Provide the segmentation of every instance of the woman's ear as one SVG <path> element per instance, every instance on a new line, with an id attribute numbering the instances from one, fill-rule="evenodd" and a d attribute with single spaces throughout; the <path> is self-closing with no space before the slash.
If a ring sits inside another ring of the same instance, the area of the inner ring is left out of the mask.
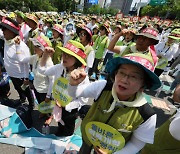
<path id="1" fill-rule="evenodd" d="M 140 88 L 139 91 L 139 92 L 143 92 L 145 88 L 145 86 L 144 86 Z"/>
<path id="2" fill-rule="evenodd" d="M 148 86 L 144 85 L 139 89 L 139 92 L 143 92 L 147 87 Z"/>

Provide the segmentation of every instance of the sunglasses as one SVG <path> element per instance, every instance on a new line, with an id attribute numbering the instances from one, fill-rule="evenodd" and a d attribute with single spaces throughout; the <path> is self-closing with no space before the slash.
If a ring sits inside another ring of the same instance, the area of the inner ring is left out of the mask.
<path id="1" fill-rule="evenodd" d="M 82 37 L 86 36 L 86 33 L 79 33 L 79 36 L 83 36 Z"/>

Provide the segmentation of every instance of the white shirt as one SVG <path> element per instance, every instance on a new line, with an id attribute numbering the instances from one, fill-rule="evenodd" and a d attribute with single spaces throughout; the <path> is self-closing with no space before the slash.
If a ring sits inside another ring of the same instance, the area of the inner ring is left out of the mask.
<path id="1" fill-rule="evenodd" d="M 33 84 L 35 88 L 38 91 L 36 92 L 43 93 L 47 93 L 47 97 L 50 97 L 52 92 L 52 88 L 54 81 L 54 77 L 52 76 L 47 76 L 39 73 L 38 70 L 38 69 L 40 66 L 39 64 L 40 60 L 39 56 L 35 54 L 36 55 L 33 55 L 29 57 L 22 60 L 22 62 L 26 63 L 30 63 L 32 66 L 32 72 L 34 73 L 34 77 Z M 51 57 L 50 59 L 49 57 L 46 63 L 46 66 L 45 67 L 47 68 L 54 65 L 53 64 Z"/>
<path id="2" fill-rule="evenodd" d="M 95 57 L 95 53 L 93 49 L 89 54 L 87 58 L 87 68 L 92 68 L 93 66 L 94 61 Z"/>
<path id="3" fill-rule="evenodd" d="M 8 41 L 6 40 L 5 39 L 4 52 L 4 65 L 7 72 L 10 77 L 21 78 L 28 78 L 29 74 L 29 64 L 22 63 L 21 60 L 25 58 L 30 56 L 30 52 L 28 47 L 22 40 L 19 45 L 15 44 L 13 39 Z"/>
<path id="4" fill-rule="evenodd" d="M 55 78 L 55 80 L 61 77 L 69 78 L 67 77 L 66 68 L 62 65 L 64 64 L 57 64 L 48 68 L 43 67 L 39 68 L 39 70 L 38 71 L 43 74 L 49 76 L 54 76 Z M 78 111 L 83 105 L 87 104 L 88 100 L 88 98 L 85 98 L 82 97 L 78 98 L 74 98 L 69 104 L 65 106 L 66 111 L 71 112 L 72 109 L 78 108 Z M 83 84 L 81 85 L 89 83 L 89 80 L 87 76 L 84 81 L 80 84 Z"/>
<path id="5" fill-rule="evenodd" d="M 156 125 L 156 121 L 157 115 L 155 114 L 156 115 L 152 115 L 150 118 L 140 125 L 138 127 L 133 133 L 130 140 L 126 145 L 124 148 L 117 152 L 115 153 L 120 154 L 135 153 L 139 151 L 144 147 L 145 143 L 150 143 L 152 144 L 154 140 L 154 134 Z M 75 98 L 82 97 L 88 97 L 93 98 L 96 100 L 100 95 L 102 91 L 106 85 L 107 81 L 105 80 L 99 80 L 101 81 L 97 81 L 87 84 L 80 85 L 76 86 L 73 86 L 69 85 L 68 90 L 69 95 Z"/>
<path id="6" fill-rule="evenodd" d="M 92 52 L 91 50 L 87 56 L 87 61 L 86 59 L 87 65 L 86 69 L 87 68 L 86 70 L 89 70 L 87 69 L 92 68 L 94 61 L 95 57 L 95 53 L 93 49 Z M 89 45 L 88 44 L 85 48 L 86 51 L 86 47 L 87 49 Z"/>
<path id="7" fill-rule="evenodd" d="M 178 52 L 179 45 L 176 43 L 171 44 L 173 45 L 167 46 L 165 42 L 161 42 L 159 43 L 155 46 L 155 47 L 157 54 L 157 55 L 161 55 L 167 58 L 169 62 L 170 60 L 171 62 L 171 60 L 176 58 L 177 57 L 179 53 Z"/>
<path id="8" fill-rule="evenodd" d="M 91 29 L 92 32 L 94 28 L 99 26 L 96 25 L 95 23 L 93 26 L 91 22 L 86 25 L 89 29 Z"/>

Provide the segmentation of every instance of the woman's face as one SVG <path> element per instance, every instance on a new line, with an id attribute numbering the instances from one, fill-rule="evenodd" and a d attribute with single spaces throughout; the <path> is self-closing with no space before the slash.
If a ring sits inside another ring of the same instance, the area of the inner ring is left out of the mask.
<path id="1" fill-rule="evenodd" d="M 115 35 L 116 34 L 120 32 L 122 30 L 120 28 L 116 27 L 114 30 Z"/>
<path id="2" fill-rule="evenodd" d="M 59 37 L 59 33 L 55 30 L 53 28 L 52 32 L 53 34 L 53 38 L 56 39 Z"/>
<path id="3" fill-rule="evenodd" d="M 143 90 L 144 84 L 144 71 L 142 69 L 135 65 L 129 64 L 121 64 L 115 76 L 115 80 L 114 85 L 116 93 L 120 101 L 121 100 L 127 100 L 131 97 L 133 96 L 138 92 Z"/>
<path id="4" fill-rule="evenodd" d="M 23 19 L 21 17 L 18 16 L 17 15 L 16 20 L 20 25 L 23 21 Z"/>
<path id="5" fill-rule="evenodd" d="M 36 54 L 40 57 L 42 56 L 43 52 L 39 47 L 35 46 L 34 45 L 34 50 Z"/>
<path id="6" fill-rule="evenodd" d="M 16 35 L 14 34 L 15 33 L 6 28 L 2 28 L 3 33 L 4 37 L 6 40 L 10 40 L 14 38 Z"/>
<path id="7" fill-rule="evenodd" d="M 106 29 L 103 27 L 101 27 L 100 30 L 100 36 L 106 35 Z"/>
<path id="8" fill-rule="evenodd" d="M 137 39 L 136 44 L 136 48 L 140 51 L 146 49 L 151 45 L 153 44 L 152 41 L 153 43 L 152 39 L 144 36 L 138 36 Z"/>
<path id="9" fill-rule="evenodd" d="M 64 68 L 65 67 L 69 69 L 73 68 L 75 63 L 76 63 L 76 58 L 64 52 L 63 52 L 62 56 Z"/>
<path id="10" fill-rule="evenodd" d="M 129 32 L 130 33 L 126 33 L 125 38 L 125 40 L 126 42 L 130 42 L 133 38 L 134 34 L 133 36 L 133 33 Z"/>
<path id="11" fill-rule="evenodd" d="M 94 35 L 98 34 L 99 30 L 96 28 L 93 29 L 93 33 Z"/>
<path id="12" fill-rule="evenodd" d="M 80 42 L 80 43 L 84 44 L 84 42 L 87 42 L 87 32 L 85 30 L 81 30 L 79 34 Z"/>
<path id="13" fill-rule="evenodd" d="M 31 29 L 32 27 L 32 30 L 36 29 L 37 25 L 35 22 L 29 19 L 28 18 L 26 22 Z"/>

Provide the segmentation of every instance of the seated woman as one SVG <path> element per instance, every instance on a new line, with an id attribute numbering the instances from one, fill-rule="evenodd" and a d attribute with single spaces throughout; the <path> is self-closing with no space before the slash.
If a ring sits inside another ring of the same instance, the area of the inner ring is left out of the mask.
<path id="1" fill-rule="evenodd" d="M 85 57 L 86 59 L 86 54 L 84 53 L 85 49 L 83 45 L 77 41 L 71 40 L 63 47 L 57 47 L 57 48 L 61 53 L 62 51 L 62 63 L 58 64 L 55 65 L 47 68 L 46 65 L 48 58 L 53 54 L 54 50 L 51 48 L 47 48 L 42 57 L 40 64 L 39 72 L 47 76 L 54 76 L 55 80 L 54 84 L 53 85 L 53 93 L 52 91 L 53 98 L 56 102 L 56 105 L 53 111 L 57 110 L 53 114 L 54 119 L 58 122 L 58 132 L 55 134 L 58 136 L 69 136 L 73 134 L 74 132 L 75 126 L 75 122 L 77 118 L 78 112 L 81 108 L 83 105 L 87 104 L 88 100 L 89 99 L 81 97 L 79 98 L 71 98 L 68 94 L 67 89 L 67 85 L 69 82 L 69 77 L 71 72 L 75 69 L 86 66 Z M 87 76 L 86 78 L 82 84 L 86 84 L 90 82 Z M 50 124 L 51 119 L 46 123 L 46 124 Z"/>
<path id="2" fill-rule="evenodd" d="M 146 144 L 146 146 L 142 149 L 141 154 L 179 154 L 180 152 L 180 124 L 179 126 L 180 120 L 180 109 L 177 109 L 177 110 L 173 116 L 168 119 L 165 123 L 156 130 L 154 139 L 154 143 L 152 144 Z"/>
<path id="3" fill-rule="evenodd" d="M 159 78 L 153 73 L 154 69 L 154 66 L 150 56 L 146 56 L 140 53 L 129 54 L 122 58 L 122 57 L 113 58 L 112 60 L 108 62 L 106 66 L 106 70 L 109 74 L 112 79 L 112 83 L 110 80 L 102 80 L 83 85 L 79 85 L 86 78 L 86 73 L 82 70 L 75 70 L 72 72 L 68 89 L 69 95 L 75 98 L 84 97 L 89 97 L 94 98 L 94 102 L 92 106 L 86 115 L 82 122 L 81 127 L 83 142 L 79 154 L 85 154 L 83 153 L 89 154 L 93 148 L 98 153 L 115 153 L 120 154 L 125 153 L 129 154 L 132 153 L 136 153 L 142 149 L 146 143 L 153 143 L 155 129 L 156 123 L 156 115 L 153 109 L 149 105 L 144 97 L 143 92 L 144 89 L 148 89 L 153 90 L 158 88 L 161 84 Z M 114 138 L 115 136 L 121 140 L 115 140 Z"/>

